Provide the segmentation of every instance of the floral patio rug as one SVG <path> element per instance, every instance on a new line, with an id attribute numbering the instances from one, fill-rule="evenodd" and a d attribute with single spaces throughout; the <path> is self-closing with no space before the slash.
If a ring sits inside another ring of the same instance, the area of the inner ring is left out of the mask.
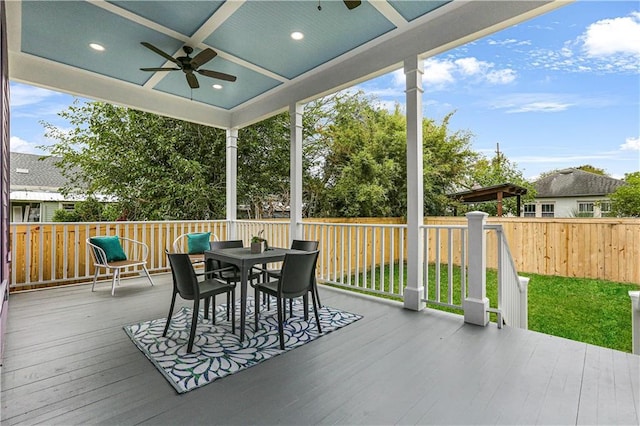
<path id="1" fill-rule="evenodd" d="M 186 353 L 191 321 L 191 308 L 184 307 L 174 313 L 166 338 L 161 336 L 166 323 L 166 317 L 125 326 L 124 330 L 138 348 L 148 358 L 179 393 L 184 393 L 205 385 L 213 381 L 253 366 L 275 356 L 310 342 L 326 334 L 359 320 L 362 316 L 325 306 L 319 310 L 322 333 L 318 333 L 312 309 L 308 321 L 304 321 L 302 301 L 297 299 L 294 303 L 294 317 L 287 316 L 284 328 L 285 340 L 285 350 L 280 350 L 275 303 L 271 303 L 272 310 L 266 310 L 266 305 L 261 307 L 260 326 L 257 332 L 253 331 L 254 311 L 254 300 L 250 297 L 247 301 L 247 324 L 244 343 L 239 340 L 239 302 L 236 311 L 236 334 L 231 334 L 231 324 L 226 319 L 226 304 L 216 306 L 216 325 L 212 324 L 210 319 L 204 321 L 202 306 L 200 310 L 196 334 L 192 353 Z"/>

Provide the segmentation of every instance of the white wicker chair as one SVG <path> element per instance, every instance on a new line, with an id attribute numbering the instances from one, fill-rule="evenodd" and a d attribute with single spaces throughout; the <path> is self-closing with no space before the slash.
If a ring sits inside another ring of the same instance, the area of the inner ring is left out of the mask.
<path id="1" fill-rule="evenodd" d="M 95 286 L 99 274 L 100 268 L 105 268 L 107 272 L 113 269 L 112 286 L 111 295 L 115 295 L 116 282 L 120 286 L 120 276 L 123 269 L 135 267 L 141 267 L 149 280 L 150 284 L 154 285 L 146 266 L 147 259 L 149 252 L 148 246 L 144 243 L 128 238 L 119 237 L 128 260 L 108 261 L 105 251 L 100 247 L 91 242 L 91 238 L 87 238 L 86 242 L 89 247 L 94 263 L 95 271 L 92 288 L 93 293 Z"/>

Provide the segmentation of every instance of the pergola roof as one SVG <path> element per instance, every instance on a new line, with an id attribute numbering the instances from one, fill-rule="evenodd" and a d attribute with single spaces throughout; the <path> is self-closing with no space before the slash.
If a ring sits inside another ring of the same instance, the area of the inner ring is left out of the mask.
<path id="1" fill-rule="evenodd" d="M 240 128 L 285 110 L 295 103 L 305 102 L 400 68 L 406 58 L 427 58 L 564 5 L 567 1 L 432 1 L 366 0 L 357 8 L 349 11 L 341 1 L 320 0 L 321 11 L 316 1 L 21 1 L 6 1 L 10 79 L 67 93 L 221 128 Z M 194 55 L 204 48 L 213 48 L 219 55 L 200 68 L 237 75 L 237 82 L 231 83 L 197 75 L 201 88 L 190 90 L 182 72 L 143 72 L 140 67 L 162 67 L 173 64 L 143 46 L 140 42 L 148 42 L 174 57 L 181 56 L 184 44 L 195 48 Z M 303 41 L 293 41 L 289 34 L 294 31 L 305 33 Z M 90 43 L 100 43 L 107 49 L 100 53 L 89 48 Z M 212 88 L 212 83 L 222 83 L 223 89 Z"/>
<path id="2" fill-rule="evenodd" d="M 523 187 L 510 183 L 501 184 L 485 187 L 449 194 L 447 196 L 452 199 L 465 203 L 471 203 L 491 201 L 499 200 L 501 198 L 506 198 L 523 195 L 526 195 L 527 189 Z"/>

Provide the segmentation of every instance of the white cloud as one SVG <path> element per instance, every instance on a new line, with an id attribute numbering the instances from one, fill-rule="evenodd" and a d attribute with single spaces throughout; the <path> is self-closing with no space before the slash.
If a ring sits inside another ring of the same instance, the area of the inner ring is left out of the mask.
<path id="1" fill-rule="evenodd" d="M 38 104 L 50 98 L 60 95 L 59 93 L 50 90 L 19 84 L 12 84 L 10 88 L 10 107 L 14 108 Z"/>
<path id="2" fill-rule="evenodd" d="M 423 83 L 435 86 L 443 86 L 449 83 L 453 83 L 455 80 L 453 74 L 455 68 L 455 64 L 448 60 L 442 60 L 432 58 L 425 60 L 424 65 Z"/>
<path id="3" fill-rule="evenodd" d="M 10 139 L 10 151 L 13 152 L 39 154 L 43 152 L 39 149 L 38 149 L 35 143 L 29 142 L 13 135 Z"/>
<path id="4" fill-rule="evenodd" d="M 620 149 L 623 150 L 640 151 L 640 137 L 634 138 L 630 137 L 626 139 L 625 143 L 620 146 Z"/>
<path id="5" fill-rule="evenodd" d="M 502 85 L 511 83 L 516 79 L 517 75 L 513 69 L 508 68 L 496 69 L 494 63 L 479 60 L 474 57 L 466 57 L 453 60 L 449 59 L 444 59 L 430 58 L 424 61 L 424 69 L 423 82 L 433 90 L 441 90 L 450 85 L 469 80 L 475 83 L 485 83 L 495 85 Z"/>
<path id="6" fill-rule="evenodd" d="M 482 68 L 486 67 L 486 62 L 480 61 L 473 57 L 464 58 L 458 59 L 454 62 L 458 69 L 462 74 L 471 75 L 477 74 L 481 72 Z"/>
<path id="7" fill-rule="evenodd" d="M 630 16 L 611 19 L 606 19 L 598 21 L 590 25 L 580 39 L 583 43 L 583 49 L 588 56 L 595 57 L 611 56 L 617 54 L 627 54 L 640 56 L 640 12 L 634 12 Z"/>
<path id="8" fill-rule="evenodd" d="M 511 69 L 505 69 L 501 70 L 491 71 L 486 74 L 487 81 L 493 84 L 508 84 L 512 82 L 516 79 L 516 72 Z"/>
<path id="9" fill-rule="evenodd" d="M 566 96 L 549 93 L 518 93 L 494 98 L 489 105 L 494 109 L 502 109 L 509 113 L 538 112 L 557 112 L 566 110 L 575 105 L 575 101 Z"/>

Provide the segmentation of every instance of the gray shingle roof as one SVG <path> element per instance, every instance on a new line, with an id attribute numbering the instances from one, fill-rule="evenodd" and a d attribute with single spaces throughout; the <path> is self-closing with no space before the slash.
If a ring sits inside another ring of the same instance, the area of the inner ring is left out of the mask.
<path id="1" fill-rule="evenodd" d="M 67 182 L 55 164 L 61 158 L 55 157 L 13 152 L 10 152 L 10 186 L 11 190 L 45 189 L 44 188 L 56 190 L 61 187 Z"/>
<path id="2" fill-rule="evenodd" d="M 557 171 L 538 180 L 534 183 L 538 198 L 554 198 L 565 197 L 588 196 L 604 196 L 612 193 L 619 187 L 626 184 L 624 181 L 601 175 L 583 171 L 578 169 L 569 168 Z"/>

